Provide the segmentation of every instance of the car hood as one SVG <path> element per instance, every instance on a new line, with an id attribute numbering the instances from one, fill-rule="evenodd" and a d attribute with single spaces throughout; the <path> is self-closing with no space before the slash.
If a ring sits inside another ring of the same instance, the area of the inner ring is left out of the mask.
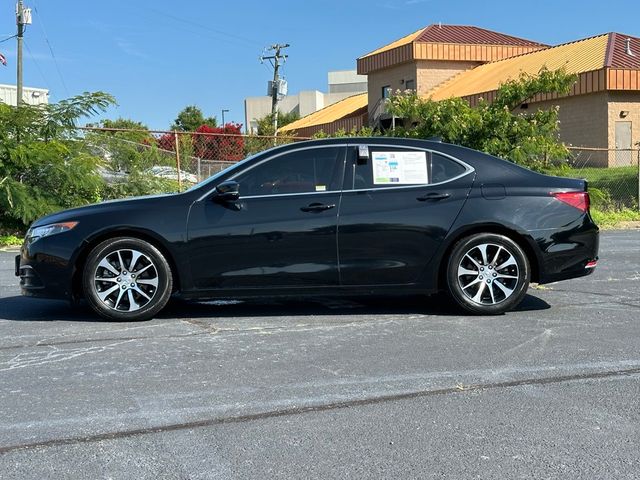
<path id="1" fill-rule="evenodd" d="M 160 194 L 126 198 L 124 199 L 110 200 L 98 203 L 60 211 L 40 218 L 31 224 L 31 228 L 59 222 L 71 221 L 76 220 L 86 215 L 98 213 L 102 211 L 106 212 L 108 211 L 125 209 L 131 207 L 143 206 L 146 202 L 156 204 L 161 203 L 165 200 L 181 194 Z"/>

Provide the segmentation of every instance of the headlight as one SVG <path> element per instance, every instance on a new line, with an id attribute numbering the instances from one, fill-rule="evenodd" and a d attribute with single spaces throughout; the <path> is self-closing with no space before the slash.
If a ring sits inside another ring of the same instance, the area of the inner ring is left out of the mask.
<path id="1" fill-rule="evenodd" d="M 57 223 L 28 229 L 27 236 L 27 242 L 32 242 L 40 238 L 41 238 L 61 233 L 71 230 L 77 226 L 78 222 L 65 222 L 61 223 Z"/>

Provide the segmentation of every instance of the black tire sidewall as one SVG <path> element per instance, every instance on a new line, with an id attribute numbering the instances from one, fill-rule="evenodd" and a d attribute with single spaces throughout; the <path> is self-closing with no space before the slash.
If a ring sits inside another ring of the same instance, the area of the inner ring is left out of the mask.
<path id="1" fill-rule="evenodd" d="M 153 245 L 143 240 L 131 237 L 119 237 L 104 241 L 92 249 L 85 263 L 83 274 L 83 290 L 85 298 L 93 310 L 105 319 L 113 321 L 135 321 L 148 320 L 157 314 L 166 304 L 171 296 L 173 280 L 170 267 L 164 255 Z M 93 276 L 98 264 L 105 256 L 114 251 L 129 248 L 137 250 L 148 256 L 153 262 L 158 274 L 158 287 L 154 296 L 145 306 L 134 312 L 121 312 L 111 309 L 102 302 L 97 295 L 93 283 Z"/>
<path id="2" fill-rule="evenodd" d="M 500 314 L 513 309 L 523 300 L 528 288 L 531 274 L 529 262 L 526 254 L 518 244 L 508 237 L 503 235 L 487 233 L 478 233 L 462 239 L 456 243 L 452 251 L 447 267 L 447 283 L 450 295 L 463 309 L 471 313 L 483 315 L 493 315 Z M 459 285 L 457 276 L 458 266 L 462 258 L 472 247 L 484 243 L 490 243 L 499 245 L 508 250 L 517 262 L 519 277 L 514 293 L 507 299 L 495 305 L 480 305 L 474 302 L 465 295 Z"/>

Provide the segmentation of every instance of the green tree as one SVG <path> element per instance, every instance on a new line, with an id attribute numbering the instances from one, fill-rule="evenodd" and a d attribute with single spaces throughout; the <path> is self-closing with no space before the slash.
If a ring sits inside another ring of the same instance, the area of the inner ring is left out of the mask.
<path id="1" fill-rule="evenodd" d="M 156 165 L 172 165 L 176 163 L 172 155 L 158 149 L 156 139 L 149 131 L 148 127 L 142 123 L 131 119 L 119 118 L 115 120 L 105 120 L 99 123 L 99 128 L 115 130 L 96 130 L 87 132 L 85 138 L 87 146 L 91 148 L 94 154 L 102 158 L 102 165 L 109 175 L 115 172 L 125 172 L 131 174 L 137 174 Z"/>
<path id="2" fill-rule="evenodd" d="M 201 109 L 194 105 L 191 105 L 184 108 L 178 115 L 171 127 L 172 130 L 187 131 L 192 132 L 202 125 L 206 125 L 210 127 L 217 127 L 217 121 L 216 117 L 209 117 L 205 118 Z"/>
<path id="3" fill-rule="evenodd" d="M 267 114 L 267 115 L 257 120 L 257 134 L 263 136 L 274 136 L 273 121 L 273 114 Z M 298 113 L 294 111 L 286 113 L 278 111 L 277 113 L 278 123 L 278 127 L 282 127 L 300 118 Z"/>
<path id="4" fill-rule="evenodd" d="M 74 136 L 78 119 L 105 111 L 108 106 L 115 104 L 113 97 L 103 92 L 83 94 L 55 104 L 16 107 L 0 104 L 0 223 L 14 225 L 19 221 L 26 225 L 38 217 L 55 211 L 99 200 L 103 181 L 96 172 L 99 159 L 86 150 L 84 142 Z"/>
<path id="5" fill-rule="evenodd" d="M 576 76 L 567 74 L 563 69 L 553 71 L 542 69 L 537 76 L 523 73 L 517 80 L 510 80 L 500 85 L 495 100 L 491 103 L 481 100 L 476 107 L 472 107 L 465 101 L 459 98 L 452 98 L 440 101 L 421 98 L 413 92 L 407 92 L 391 97 L 387 111 L 403 120 L 405 125 L 387 133 L 388 135 L 420 138 L 441 137 L 444 141 L 458 144 L 486 152 L 536 170 L 548 168 L 552 162 L 563 160 L 568 157 L 568 149 L 559 141 L 558 128 L 558 108 L 531 110 L 519 110 L 520 106 L 538 94 L 550 93 L 567 94 L 576 80 Z"/>
<path id="6" fill-rule="evenodd" d="M 379 130 L 366 126 L 365 126 L 358 129 L 354 127 L 349 131 L 342 129 L 337 130 L 334 134 L 330 135 L 326 134 L 323 130 L 316 132 L 311 138 L 318 139 L 328 138 L 357 137 L 369 137 L 380 136 L 381 134 Z"/>
<path id="7" fill-rule="evenodd" d="M 99 127 L 104 129 L 127 130 L 123 131 L 105 132 L 120 138 L 125 138 L 132 141 L 141 142 L 153 141 L 153 137 L 149 131 L 149 128 L 141 122 L 120 117 L 114 120 L 105 119 L 100 122 Z"/>

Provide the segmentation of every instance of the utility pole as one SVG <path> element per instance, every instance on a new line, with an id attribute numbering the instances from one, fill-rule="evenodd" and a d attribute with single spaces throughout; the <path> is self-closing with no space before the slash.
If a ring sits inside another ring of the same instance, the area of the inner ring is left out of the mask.
<path id="1" fill-rule="evenodd" d="M 274 54 L 269 56 L 262 56 L 260 61 L 269 60 L 274 68 L 273 80 L 271 89 L 272 105 L 272 114 L 273 120 L 274 136 L 277 135 L 278 121 L 278 116 L 277 111 L 281 84 L 279 75 L 280 61 L 286 61 L 288 55 L 280 53 L 285 49 L 289 47 L 289 44 L 274 44 L 267 50 L 275 52 Z"/>
<path id="2" fill-rule="evenodd" d="M 23 0 L 18 0 L 16 13 L 17 31 L 17 106 L 20 107 L 23 102 L 23 46 L 24 26 L 25 24 L 23 16 Z"/>

